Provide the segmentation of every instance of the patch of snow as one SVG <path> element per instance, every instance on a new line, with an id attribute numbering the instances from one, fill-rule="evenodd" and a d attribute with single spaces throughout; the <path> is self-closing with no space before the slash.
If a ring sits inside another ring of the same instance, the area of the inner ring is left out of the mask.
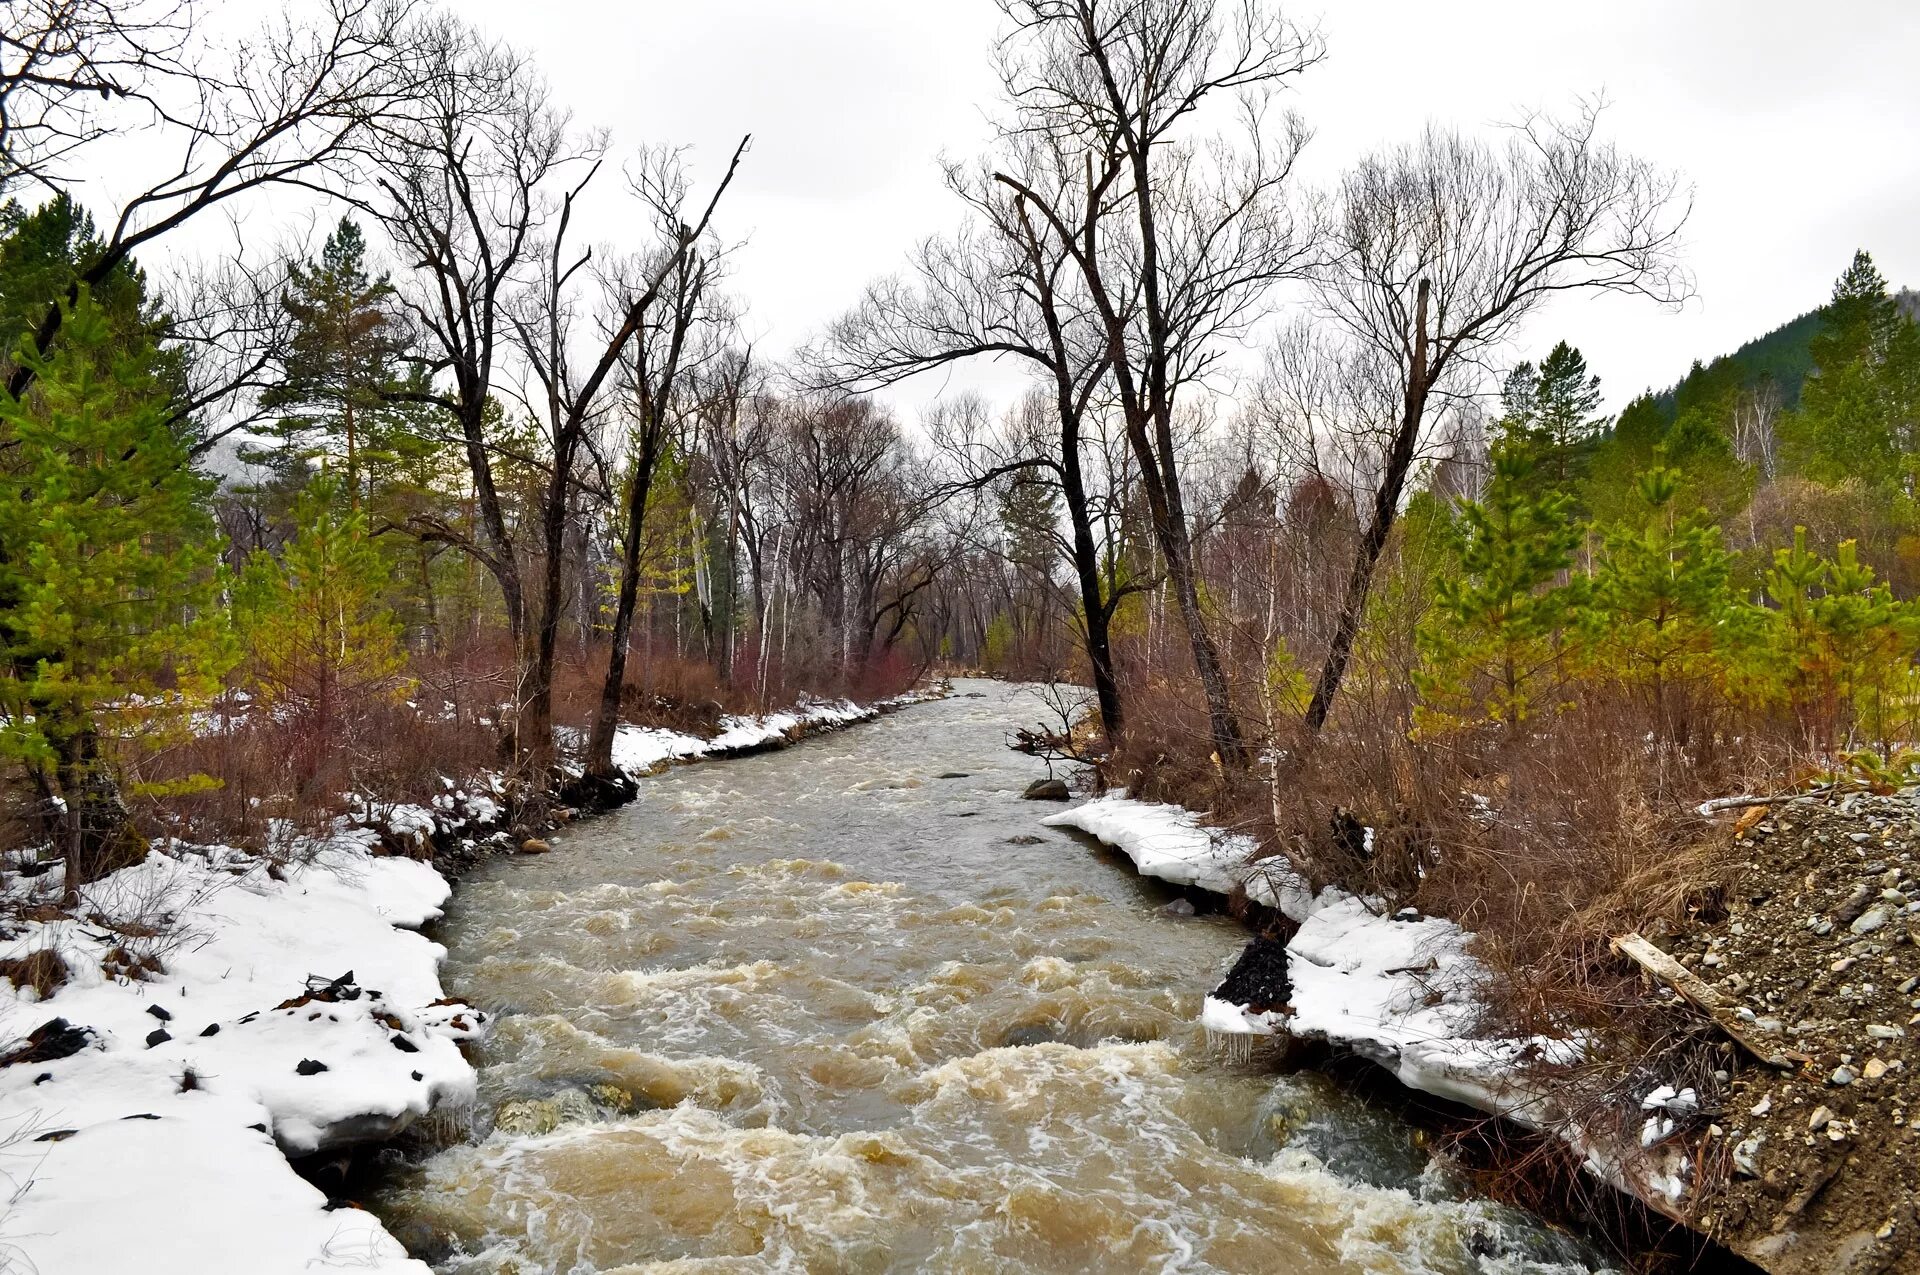
<path id="1" fill-rule="evenodd" d="M 1247 836 L 1203 825 L 1198 814 L 1175 805 L 1139 801 L 1122 795 L 1108 795 L 1042 819 L 1047 826 L 1076 828 L 1127 854 L 1141 875 L 1224 895 L 1241 885 L 1250 900 L 1276 909 L 1296 920 L 1303 919 L 1313 905 L 1306 881 L 1278 858 L 1249 863 L 1255 845 Z"/>
<path id="2" fill-rule="evenodd" d="M 1270 1011 L 1256 1012 L 1210 995 L 1204 999 L 1200 1023 L 1207 1032 L 1223 1036 L 1236 1035 L 1272 1036 L 1276 1034 L 1286 1022 L 1283 1015 Z"/>
<path id="3" fill-rule="evenodd" d="M 369 855 L 358 837 L 338 835 L 273 879 L 262 862 L 225 847 L 174 847 L 85 888 L 81 912 L 123 923 L 171 915 L 177 926 L 166 939 L 136 940 L 89 922 L 35 922 L 0 948 L 5 957 L 49 946 L 63 954 L 72 979 L 40 1005 L 0 984 L 0 1023 L 15 1041 L 55 1016 L 94 1030 L 93 1045 L 65 1059 L 0 1068 L 0 1126 L 28 1137 L 69 1130 L 56 1141 L 19 1143 L 13 1173 L 19 1193 L 0 1227 L 0 1237 L 43 1270 L 205 1271 L 213 1260 L 254 1271 L 339 1267 L 424 1274 L 371 1215 L 348 1209 L 326 1212 L 324 1195 L 294 1174 L 284 1157 L 391 1134 L 433 1109 L 471 1104 L 476 1077 L 456 1043 L 484 1028 L 486 1016 L 465 1006 L 439 1006 L 441 947 L 410 929 L 439 916 L 451 887 L 423 861 Z M 106 974 L 101 959 L 116 945 L 153 953 L 165 972 L 137 981 Z M 287 1006 L 311 986 L 344 977 L 354 974 L 338 998 Z"/>

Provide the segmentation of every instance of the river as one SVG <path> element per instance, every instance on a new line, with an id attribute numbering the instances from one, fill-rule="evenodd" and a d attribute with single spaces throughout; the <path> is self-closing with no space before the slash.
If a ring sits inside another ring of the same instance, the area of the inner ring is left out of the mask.
<path id="1" fill-rule="evenodd" d="M 1273 1057 L 1228 1058 L 1193 1025 L 1202 1000 L 1245 940 L 1229 919 L 1168 915 L 1169 892 L 1134 877 L 1123 860 L 1037 822 L 1051 807 L 1018 796 L 1043 765 L 1006 748 L 1008 729 L 1043 717 L 1030 691 L 988 682 L 960 682 L 956 696 L 762 756 L 681 768 L 643 783 L 637 802 L 556 836 L 551 855 L 492 860 L 465 878 L 437 935 L 449 948 L 446 988 L 502 1015 L 483 1051 L 473 1138 L 396 1171 L 375 1205 L 397 1233 L 448 1275 L 710 1272 L 1572 1271 L 1594 1269 L 1592 1251 L 1519 1212 L 1471 1195 L 1422 1149 L 1417 1132 L 1312 1072 L 1277 1072 Z"/>

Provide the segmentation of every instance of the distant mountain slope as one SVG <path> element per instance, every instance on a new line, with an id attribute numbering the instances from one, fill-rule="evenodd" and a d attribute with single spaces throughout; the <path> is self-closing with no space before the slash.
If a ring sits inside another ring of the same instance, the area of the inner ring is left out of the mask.
<path id="1" fill-rule="evenodd" d="M 1811 341 L 1820 328 L 1821 312 L 1817 307 L 1705 364 L 1697 363 L 1678 383 L 1652 395 L 1656 407 L 1670 424 L 1688 403 L 1704 403 L 1770 378 L 1780 389 L 1783 407 L 1797 407 L 1804 381 L 1813 369 Z M 1920 292 L 1902 288 L 1895 297 L 1903 313 L 1920 322 Z"/>
<path id="2" fill-rule="evenodd" d="M 1769 377 L 1779 386 L 1785 407 L 1797 406 L 1803 382 L 1812 368 L 1811 340 L 1820 327 L 1820 311 L 1816 309 L 1805 313 L 1703 366 L 1698 363 L 1680 382 L 1654 395 L 1655 404 L 1670 422 L 1685 402 L 1727 391 L 1747 388 Z"/>

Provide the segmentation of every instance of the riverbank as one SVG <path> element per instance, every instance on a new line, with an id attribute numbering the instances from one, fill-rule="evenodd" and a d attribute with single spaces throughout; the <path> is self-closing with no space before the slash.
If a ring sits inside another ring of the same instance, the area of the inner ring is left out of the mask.
<path id="1" fill-rule="evenodd" d="M 1578 1035 L 1517 1038 L 1494 1032 L 1471 934 L 1451 922 L 1330 888 L 1315 894 L 1278 860 L 1252 861 L 1253 843 L 1179 807 L 1107 796 L 1047 818 L 1047 824 L 1077 828 L 1126 854 L 1143 875 L 1231 896 L 1284 917 L 1285 941 L 1260 940 L 1203 1009 L 1202 1024 L 1222 1038 L 1279 1034 L 1319 1041 L 1376 1063 L 1409 1088 L 1548 1134 L 1566 1145 L 1591 1175 L 1769 1271 L 1797 1274 L 1920 1270 L 1914 1207 L 1920 1105 L 1909 1033 L 1920 1025 L 1913 839 L 1920 836 L 1920 801 L 1912 791 L 1893 797 L 1830 793 L 1768 806 L 1728 803 L 1735 850 L 1745 856 L 1732 896 L 1659 940 L 1708 990 L 1662 988 L 1683 1019 L 1682 996 L 1733 1024 L 1709 1073 L 1662 1078 L 1654 1067 L 1597 1091 L 1586 1057 L 1605 1043 Z"/>
<path id="2" fill-rule="evenodd" d="M 1 946 L 0 1024 L 11 1039 L 0 1053 L 0 1146 L 9 1200 L 0 1228 L 0 1267 L 45 1275 L 94 1270 L 296 1272 L 327 1267 L 426 1275 L 370 1213 L 337 1205 L 294 1171 L 287 1158 L 325 1155 L 439 1120 L 458 1130 L 475 1095 L 475 1074 L 459 1047 L 490 1027 L 484 1012 L 444 997 L 438 972 L 446 951 L 417 931 L 441 915 L 453 885 L 428 856 L 459 866 L 492 849 L 532 849 L 507 826 L 499 791 L 451 789 L 431 806 L 364 803 L 324 836 L 294 840 L 271 859 L 220 846 L 171 845 L 83 889 L 81 907 L 62 913 L 60 870 L 23 862 L 10 878 L 20 926 Z M 810 704 L 762 718 L 729 718 L 711 739 L 623 726 L 616 757 L 636 778 L 671 764 L 757 752 L 875 717 L 928 695 L 906 695 L 872 705 Z"/>

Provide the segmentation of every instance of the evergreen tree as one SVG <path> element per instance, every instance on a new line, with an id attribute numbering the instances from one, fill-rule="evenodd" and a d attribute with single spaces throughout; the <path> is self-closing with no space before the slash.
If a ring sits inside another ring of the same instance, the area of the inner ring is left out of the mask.
<path id="1" fill-rule="evenodd" d="M 235 623 L 247 646 L 246 675 L 261 704 L 295 726 L 294 737 L 303 749 L 295 764 L 302 796 L 311 785 L 324 755 L 339 749 L 361 709 L 380 698 L 397 698 L 407 687 L 401 625 L 383 597 L 391 583 L 392 563 L 369 535 L 362 512 L 339 512 L 336 484 L 322 479 L 300 497 L 294 514 L 297 531 L 278 560 L 266 552 L 255 553 L 235 592 Z"/>
<path id="2" fill-rule="evenodd" d="M 1805 528 L 1796 528 L 1793 546 L 1777 549 L 1764 585 L 1774 608 L 1767 612 L 1769 628 L 1757 677 L 1764 687 L 1793 710 L 1818 747 L 1831 754 L 1849 737 L 1862 733 L 1883 745 L 1911 730 L 1914 689 L 1913 653 L 1920 640 L 1920 607 L 1895 599 L 1887 583 L 1876 579 L 1874 569 L 1858 560 L 1856 542 L 1842 541 L 1831 560 L 1809 550 Z"/>
<path id="3" fill-rule="evenodd" d="M 1783 431 L 1791 459 L 1808 476 L 1831 483 L 1853 479 L 1883 491 L 1904 490 L 1914 468 L 1915 417 L 1920 408 L 1920 338 L 1889 292 L 1885 281 L 1866 253 L 1858 252 L 1835 286 L 1831 301 L 1821 312 L 1821 327 L 1810 343 L 1817 371 L 1804 385 L 1800 410 L 1789 418 Z"/>
<path id="4" fill-rule="evenodd" d="M 1656 736 L 1663 741 L 1685 741 L 1684 691 L 1717 678 L 1722 671 L 1721 630 L 1735 601 L 1730 582 L 1731 555 L 1720 544 L 1720 533 L 1703 510 L 1681 514 L 1682 473 L 1660 459 L 1636 483 L 1642 513 L 1638 522 L 1618 522 L 1601 532 L 1601 545 L 1593 576 L 1591 599 L 1580 622 L 1590 671 L 1646 693 Z"/>
<path id="5" fill-rule="evenodd" d="M 186 446 L 171 428 L 171 397 L 156 371 L 160 360 L 149 338 L 116 330 L 105 309 L 85 289 L 68 309 L 52 352 L 38 356 L 23 340 L 18 357 L 35 369 L 35 386 L 23 400 L 0 392 L 0 435 L 8 445 L 0 475 L 0 638 L 7 659 L 0 687 L 0 754 L 23 763 L 41 795 L 47 833 L 66 858 L 70 890 L 144 854 L 120 797 L 115 750 L 120 741 L 178 720 L 188 699 L 212 692 L 232 656 L 217 601 L 217 556 L 205 500 L 210 485 L 190 468 Z"/>
<path id="6" fill-rule="evenodd" d="M 1535 479 L 1534 461 L 1520 449 L 1504 445 L 1494 450 L 1491 479 L 1481 500 L 1456 500 L 1457 516 L 1443 526 L 1442 539 L 1451 570 L 1435 580 L 1433 605 L 1419 631 L 1422 668 L 1416 679 L 1425 702 L 1420 711 L 1424 729 L 1482 720 L 1500 720 L 1513 736 L 1558 678 L 1562 631 L 1579 589 L 1556 582 L 1571 563 L 1581 535 L 1571 516 L 1572 497 L 1564 492 L 1543 491 Z"/>
<path id="7" fill-rule="evenodd" d="M 343 219 L 314 262 L 291 267 L 289 288 L 281 301 L 293 321 L 293 332 L 282 359 L 282 380 L 261 397 L 265 407 L 289 410 L 278 431 L 296 449 L 279 457 L 281 466 L 309 452 L 343 455 L 348 503 L 357 509 L 363 496 L 362 452 L 388 450 L 395 442 L 384 408 L 386 393 L 397 386 L 396 362 L 404 348 L 404 339 L 389 309 L 393 290 L 386 276 L 373 277 L 367 272 L 365 238 L 352 219 Z"/>
<path id="8" fill-rule="evenodd" d="M 1538 367 L 1523 362 L 1511 372 L 1503 388 L 1503 415 L 1497 423 L 1500 439 L 1510 448 L 1524 448 L 1533 460 L 1539 480 L 1552 484 L 1556 490 L 1569 491 L 1585 472 L 1605 423 L 1597 414 L 1601 400 L 1599 377 L 1591 375 L 1582 353 L 1564 341 L 1558 342 Z"/>

